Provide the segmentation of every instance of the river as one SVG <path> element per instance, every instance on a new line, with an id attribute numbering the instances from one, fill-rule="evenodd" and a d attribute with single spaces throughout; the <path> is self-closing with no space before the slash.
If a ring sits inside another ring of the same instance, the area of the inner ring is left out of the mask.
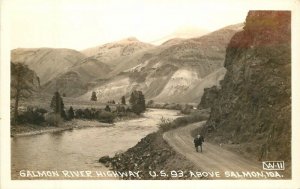
<path id="1" fill-rule="evenodd" d="M 39 134 L 41 135 L 35 135 L 19 137 L 13 137 L 11 140 L 11 150 L 12 154 L 11 158 L 12 174 L 12 179 L 54 179 L 52 178 L 43 178 L 31 176 L 24 177 L 20 176 L 20 170 L 33 171 L 58 171 L 67 170 L 74 171 L 78 170 L 101 171 L 108 171 L 108 168 L 97 162 L 99 158 L 106 155 L 112 156 L 116 153 L 125 151 L 129 148 L 132 147 L 144 137 L 148 134 L 158 130 L 158 124 L 162 116 L 165 118 L 175 119 L 178 115 L 178 111 L 157 109 L 150 109 L 144 113 L 144 117 L 138 119 L 116 122 L 114 126 L 108 127 L 93 127 L 81 129 L 76 129 L 58 132 Z M 57 177 L 56 179 L 67 179 L 64 177 Z"/>

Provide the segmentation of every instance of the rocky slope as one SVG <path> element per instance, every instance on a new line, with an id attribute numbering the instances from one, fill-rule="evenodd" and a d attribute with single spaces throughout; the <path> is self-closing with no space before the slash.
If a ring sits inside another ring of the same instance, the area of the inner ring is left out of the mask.
<path id="1" fill-rule="evenodd" d="M 187 179 L 191 179 L 187 171 L 194 171 L 194 164 L 190 162 L 183 156 L 175 152 L 167 143 L 163 138 L 161 131 L 147 135 L 145 138 L 144 138 L 136 145 L 125 152 L 121 154 L 117 154 L 111 158 L 107 156 L 101 157 L 99 160 L 99 162 L 116 171 L 140 171 L 140 178 L 135 177 L 123 178 L 121 179 L 138 180 L 140 179 L 145 180 L 167 180 L 172 179 L 176 180 Z M 150 170 L 153 175 L 155 171 L 156 177 L 149 174 Z M 175 174 L 182 174 L 182 177 Z M 180 171 L 177 173 L 174 171 Z"/>
<path id="2" fill-rule="evenodd" d="M 58 49 L 44 48 L 28 49 L 24 49 L 18 48 L 20 49 L 15 49 L 11 51 L 11 61 L 15 63 L 23 63 L 27 65 L 30 69 L 35 71 L 39 77 L 42 85 L 54 78 L 58 75 L 64 72 L 69 68 L 78 64 L 81 60 L 85 58 L 85 56 L 79 52 L 74 50 L 68 49 Z"/>
<path id="3" fill-rule="evenodd" d="M 211 115 L 203 131 L 206 133 L 206 138 L 217 143 L 231 144 L 236 146 L 238 152 L 246 154 L 259 160 L 284 160 L 289 163 L 291 156 L 291 24 L 291 13 L 288 11 L 250 11 L 247 16 L 244 30 L 235 34 L 227 47 L 225 65 L 227 72 L 219 90 L 206 90 L 206 94 L 203 96 L 202 101 L 209 100 L 206 102 L 201 102 L 200 106 L 207 106 L 208 103 L 212 103 L 211 108 Z M 211 101 L 210 95 L 214 95 L 215 101 Z"/>
<path id="4" fill-rule="evenodd" d="M 238 24 L 223 28 L 202 37 L 183 40 L 178 40 L 164 44 L 155 48 L 152 48 L 146 51 L 141 51 L 124 60 L 114 67 L 110 75 L 111 79 L 105 83 L 96 87 L 81 97 L 83 99 L 89 99 L 91 95 L 92 91 L 96 91 L 98 99 L 104 101 L 112 99 L 118 100 L 122 95 L 129 96 L 130 92 L 134 89 L 142 90 L 147 99 L 151 99 L 162 102 L 180 102 L 184 103 L 193 102 L 199 102 L 203 92 L 203 88 L 212 86 L 217 84 L 219 80 L 223 78 L 226 70 L 222 69 L 225 57 L 225 50 L 226 46 L 233 35 L 242 28 L 242 24 Z"/>
<path id="5" fill-rule="evenodd" d="M 223 66 L 225 55 L 225 48 L 233 34 L 240 30 L 243 25 L 239 24 L 227 27 L 198 38 L 186 39 L 181 40 L 175 39 L 169 41 L 159 46 L 155 46 L 141 42 L 134 38 L 130 38 L 116 42 L 110 43 L 83 51 L 86 55 L 79 52 L 67 49 L 49 49 L 45 48 L 37 49 L 17 49 L 12 51 L 12 59 L 18 62 L 22 62 L 26 64 L 40 76 L 43 91 L 51 94 L 56 91 L 60 91 L 68 96 L 75 97 L 82 96 L 79 98 L 89 101 L 92 91 L 96 91 L 99 101 L 118 100 L 124 95 L 128 97 L 132 90 L 142 90 L 147 99 L 152 99 L 159 102 L 194 103 L 198 103 L 203 93 L 203 88 L 215 85 L 222 79 L 225 73 Z"/>
<path id="6" fill-rule="evenodd" d="M 212 105 L 214 101 L 218 96 L 219 90 L 220 90 L 219 86 L 214 86 L 210 88 L 204 88 L 204 92 L 202 96 L 201 100 L 198 106 L 198 109 L 203 109 L 210 108 Z"/>
<path id="7" fill-rule="evenodd" d="M 109 65 L 116 63 L 115 59 L 119 58 L 129 56 L 139 51 L 148 49 L 152 47 L 153 47 L 153 45 L 146 43 L 144 43 L 133 37 L 129 37 L 129 38 L 121 40 L 116 42 L 108 43 L 104 45 L 83 50 L 82 53 L 89 57 L 94 58 Z"/>

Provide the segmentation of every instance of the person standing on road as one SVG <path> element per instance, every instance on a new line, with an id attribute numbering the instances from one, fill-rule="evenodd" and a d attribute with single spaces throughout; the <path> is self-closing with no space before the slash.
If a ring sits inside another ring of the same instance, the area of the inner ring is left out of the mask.
<path id="1" fill-rule="evenodd" d="M 199 133 L 195 139 L 194 138 L 194 143 L 196 150 L 197 153 L 199 151 L 199 147 L 200 145 L 200 149 L 202 153 L 202 144 L 204 141 L 203 135 L 202 137 Z"/>

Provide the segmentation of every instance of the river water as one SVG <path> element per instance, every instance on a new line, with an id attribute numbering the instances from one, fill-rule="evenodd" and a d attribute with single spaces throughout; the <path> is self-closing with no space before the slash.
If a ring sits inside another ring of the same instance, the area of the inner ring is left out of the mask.
<path id="1" fill-rule="evenodd" d="M 26 174 L 26 177 L 21 176 L 22 170 L 31 171 L 58 171 L 67 170 L 74 171 L 78 170 L 101 171 L 108 171 L 108 168 L 97 162 L 99 158 L 106 155 L 112 156 L 116 153 L 125 151 L 129 148 L 132 147 L 139 141 L 148 134 L 158 130 L 158 124 L 162 116 L 165 118 L 175 119 L 178 115 L 178 111 L 171 110 L 149 109 L 142 118 L 126 121 L 116 122 L 114 126 L 108 127 L 93 127 L 81 129 L 73 129 L 73 130 L 20 137 L 15 137 L 11 139 L 11 148 L 12 154 L 11 158 L 12 174 L 12 179 L 52 179 L 50 178 L 42 178 L 36 177 Z M 65 178 L 54 178 L 57 179 L 67 179 Z"/>

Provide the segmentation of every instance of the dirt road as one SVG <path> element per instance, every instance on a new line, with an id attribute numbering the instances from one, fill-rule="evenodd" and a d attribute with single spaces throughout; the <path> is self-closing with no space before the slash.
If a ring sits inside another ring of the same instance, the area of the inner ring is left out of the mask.
<path id="1" fill-rule="evenodd" d="M 217 145 L 206 142 L 203 143 L 203 153 L 196 152 L 194 148 L 193 139 L 191 135 L 191 131 L 197 128 L 205 123 L 205 121 L 196 123 L 164 133 L 163 137 L 169 144 L 171 146 L 178 152 L 194 163 L 201 171 L 258 171 L 262 171 L 262 166 L 260 162 L 254 162 L 246 159 L 234 153 L 224 149 Z"/>

